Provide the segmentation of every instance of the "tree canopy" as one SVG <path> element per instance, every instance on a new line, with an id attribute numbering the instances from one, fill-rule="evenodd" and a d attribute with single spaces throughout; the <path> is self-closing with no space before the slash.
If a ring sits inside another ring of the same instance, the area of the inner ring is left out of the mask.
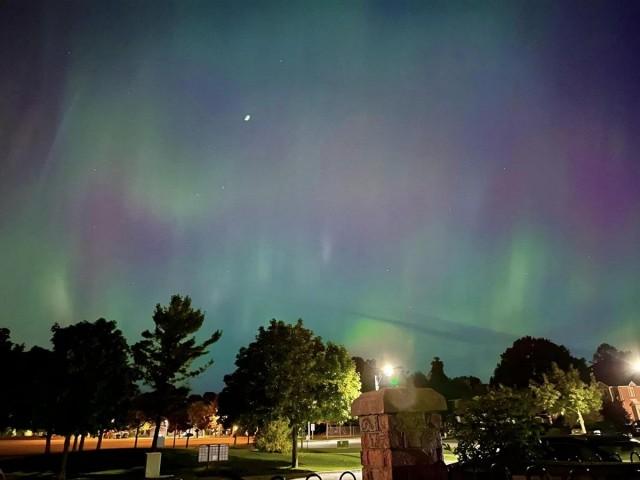
<path id="1" fill-rule="evenodd" d="M 153 389 L 156 413 L 156 426 L 151 448 L 156 448 L 162 416 L 169 410 L 178 393 L 189 391 L 176 387 L 190 378 L 197 376 L 214 363 L 212 359 L 197 367 L 193 366 L 194 361 L 207 354 L 209 347 L 220 339 L 222 333 L 218 329 L 199 344 L 194 336 L 204 324 L 205 315 L 198 309 L 193 309 L 190 296 L 173 295 L 167 307 L 157 304 L 153 315 L 154 329 L 141 332 L 143 339 L 133 346 L 134 359 L 139 368 L 144 382 Z"/>
<path id="2" fill-rule="evenodd" d="M 593 356 L 592 367 L 593 374 L 597 380 L 607 385 L 612 386 L 626 385 L 632 380 L 640 383 L 640 377 L 637 372 L 634 372 L 632 366 L 632 356 L 631 352 L 618 350 L 617 348 L 607 343 L 600 344 Z"/>
<path id="3" fill-rule="evenodd" d="M 566 372 L 553 363 L 550 372 L 543 374 L 543 381 L 539 383 L 532 383 L 531 387 L 536 403 L 541 409 L 554 416 L 560 415 L 579 422 L 582 433 L 586 433 L 584 415 L 594 412 L 598 412 L 602 406 L 602 390 L 593 377 L 589 383 L 583 381 L 578 370 L 571 366 Z"/>
<path id="4" fill-rule="evenodd" d="M 355 365 L 356 370 L 359 375 L 361 383 L 361 388 L 362 392 L 375 391 L 375 378 L 377 374 L 377 369 L 376 360 L 372 359 L 364 359 L 355 355 L 352 359 Z"/>
<path id="5" fill-rule="evenodd" d="M 21 376 L 19 370 L 22 365 L 19 359 L 24 350 L 24 346 L 13 343 L 10 338 L 10 331 L 5 328 L 0 328 L 0 376 L 3 385 L 7 392 L 11 392 L 11 387 L 17 387 L 21 382 Z M 18 398 L 20 392 L 14 391 L 0 396 L 0 433 L 9 426 L 15 426 L 17 419 L 19 404 Z"/>
<path id="6" fill-rule="evenodd" d="M 280 419 L 286 420 L 291 428 L 292 442 L 292 465 L 297 466 L 296 442 L 298 429 L 308 421 L 322 420 L 343 421 L 350 417 L 350 404 L 360 393 L 360 381 L 353 362 L 344 348 L 329 342 L 325 345 L 321 338 L 303 326 L 302 319 L 293 325 L 273 319 L 267 328 L 260 327 L 255 341 L 240 350 L 235 360 L 236 369 L 232 374 L 224 376 L 225 386 L 220 395 L 220 409 L 227 422 L 237 422 L 245 428 L 253 430 L 264 427 L 269 422 Z"/>
<path id="7" fill-rule="evenodd" d="M 52 327 L 52 337 L 54 362 L 60 373 L 56 387 L 58 404 L 55 414 L 55 431 L 65 436 L 64 452 L 61 471 L 63 478 L 69 444 L 69 439 L 72 434 L 83 434 L 87 432 L 103 431 L 117 417 L 124 419 L 128 410 L 128 403 L 135 391 L 134 383 L 135 377 L 134 371 L 129 362 L 129 348 L 123 335 L 114 322 L 101 318 L 94 322 L 85 321 L 64 327 L 56 324 Z"/>
<path id="8" fill-rule="evenodd" d="M 541 383 L 544 374 L 550 372 L 554 362 L 561 370 L 567 370 L 572 366 L 577 370 L 584 381 L 589 381 L 589 372 L 584 359 L 573 357 L 566 347 L 554 343 L 547 339 L 526 336 L 516 340 L 511 347 L 501 354 L 501 359 L 496 368 L 490 382 L 492 386 L 501 385 L 516 388 L 527 388 L 531 381 Z"/>
<path id="9" fill-rule="evenodd" d="M 464 402 L 460 415 L 463 420 L 454 428 L 454 434 L 458 440 L 458 445 L 455 451 L 461 461 L 489 465 L 496 462 L 510 467 L 526 465 L 536 458 L 538 442 L 542 433 L 542 426 L 534 417 L 535 409 L 529 391 L 518 391 L 502 386 L 481 396 L 477 396 Z"/>
<path id="10" fill-rule="evenodd" d="M 446 374 L 444 370 L 444 362 L 438 357 L 434 357 L 431 363 L 431 367 L 427 375 L 418 371 L 409 376 L 408 383 L 417 388 L 421 388 L 425 387 L 432 388 L 443 395 L 447 400 L 462 399 L 469 399 L 476 395 L 482 394 L 486 392 L 486 387 L 479 378 L 471 376 L 466 376 L 450 378 Z"/>

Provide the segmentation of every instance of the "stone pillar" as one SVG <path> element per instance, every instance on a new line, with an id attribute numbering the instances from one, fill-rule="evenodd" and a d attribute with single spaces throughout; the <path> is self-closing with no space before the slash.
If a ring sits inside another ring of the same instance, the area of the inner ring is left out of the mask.
<path id="1" fill-rule="evenodd" d="M 447 470 L 443 460 L 442 445 L 440 436 L 441 416 L 436 412 L 445 411 L 447 407 L 445 398 L 434 390 L 429 388 L 385 388 L 378 391 L 366 392 L 355 400 L 351 409 L 352 414 L 359 417 L 361 436 L 361 462 L 363 466 L 363 480 L 447 480 Z"/>

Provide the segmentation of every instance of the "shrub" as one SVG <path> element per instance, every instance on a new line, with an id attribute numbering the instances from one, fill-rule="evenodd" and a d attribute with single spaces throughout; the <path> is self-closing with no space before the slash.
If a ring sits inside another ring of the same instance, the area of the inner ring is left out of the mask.
<path id="1" fill-rule="evenodd" d="M 528 391 L 516 392 L 506 387 L 488 392 L 484 396 L 475 397 L 467 402 L 460 414 L 462 421 L 454 428 L 458 443 L 456 453 L 461 461 L 477 464 L 486 464 L 499 463 L 509 467 L 528 464 L 535 459 L 543 426 L 534 418 L 531 398 Z"/>
<path id="2" fill-rule="evenodd" d="M 256 448 L 261 451 L 273 453 L 290 453 L 292 448 L 290 436 L 291 434 L 291 428 L 286 420 L 278 419 L 267 423 L 262 429 L 257 432 L 255 443 Z"/>

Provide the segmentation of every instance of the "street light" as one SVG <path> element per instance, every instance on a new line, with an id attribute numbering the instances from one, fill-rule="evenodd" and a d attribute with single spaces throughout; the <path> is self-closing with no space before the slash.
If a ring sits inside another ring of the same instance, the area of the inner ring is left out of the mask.
<path id="1" fill-rule="evenodd" d="M 634 372 L 632 373 L 640 374 L 640 358 L 637 358 L 631 361 L 631 370 Z"/>
<path id="2" fill-rule="evenodd" d="M 387 363 L 383 367 L 379 372 L 374 375 L 375 387 L 376 391 L 380 389 L 383 377 L 387 377 L 389 385 L 393 385 L 393 378 L 395 370 L 400 370 L 403 368 L 399 366 L 393 366 Z"/>

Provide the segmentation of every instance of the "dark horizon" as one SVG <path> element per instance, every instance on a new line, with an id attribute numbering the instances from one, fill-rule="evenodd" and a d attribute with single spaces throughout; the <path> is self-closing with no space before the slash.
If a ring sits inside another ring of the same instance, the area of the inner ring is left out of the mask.
<path id="1" fill-rule="evenodd" d="M 488 380 L 501 352 L 521 335 L 545 336 L 588 360 L 601 342 L 639 352 L 640 236 L 640 2 L 316 2 L 62 2 L 9 0 L 0 3 L 0 243 L 0 292 L 5 312 L 0 324 L 11 329 L 14 341 L 47 346 L 50 326 L 104 318 L 116 320 L 132 344 L 151 323 L 152 308 L 176 293 L 192 295 L 193 305 L 206 311 L 205 331 L 224 330 L 212 353 L 216 365 L 192 383 L 194 391 L 219 390 L 239 348 L 252 340 L 258 327 L 275 318 L 292 322 L 298 318 L 324 338 L 344 344 L 352 354 L 424 370 L 435 355 L 443 359 L 449 376 L 472 375 Z"/>

